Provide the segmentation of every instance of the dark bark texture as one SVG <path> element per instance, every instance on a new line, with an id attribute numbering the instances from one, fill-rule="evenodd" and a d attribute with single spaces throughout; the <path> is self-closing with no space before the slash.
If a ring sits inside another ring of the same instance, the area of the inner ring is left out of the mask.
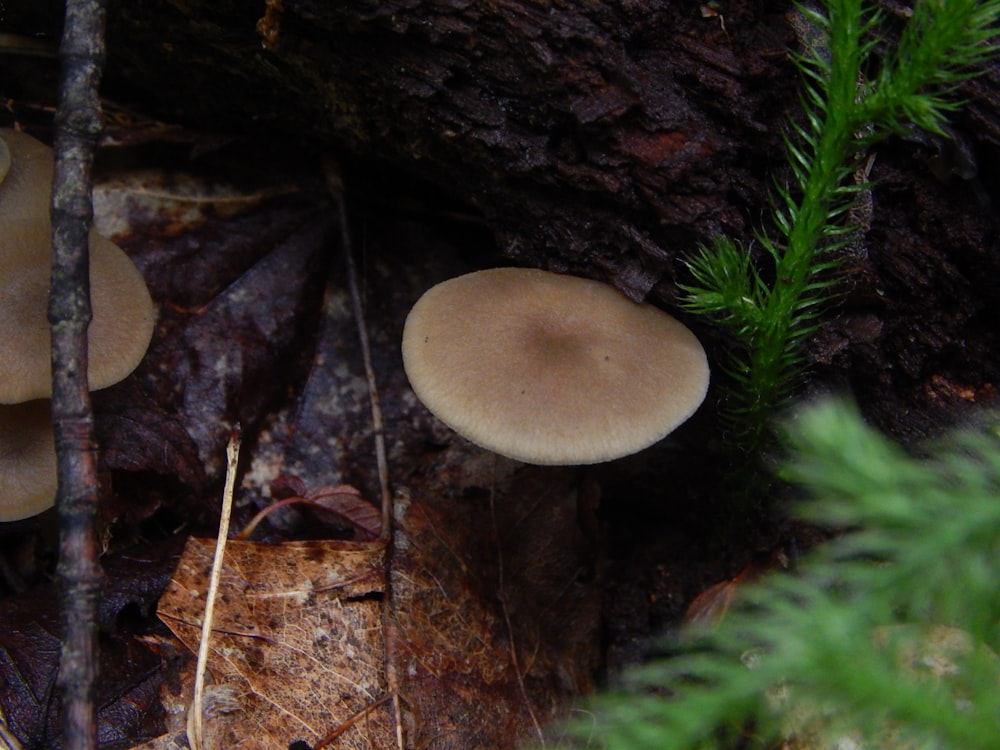
<path id="1" fill-rule="evenodd" d="M 325 2 L 286 0 L 259 7 L 242 3 L 140 1 L 111 3 L 110 75 L 143 106 L 165 117 L 208 128 L 240 131 L 265 129 L 306 138 L 328 149 L 391 165 L 443 189 L 480 213 L 507 260 L 605 279 L 633 297 L 672 305 L 686 256 L 721 231 L 748 241 L 765 223 L 772 182 L 785 172 L 781 133 L 796 110 L 797 76 L 786 53 L 797 44 L 785 3 L 729 2 L 713 11 L 696 3 L 418 0 Z M 969 104 L 954 120 L 954 143 L 917 136 L 881 146 L 874 162 L 870 217 L 845 264 L 845 297 L 812 352 L 819 370 L 854 391 L 894 433 L 918 435 L 937 424 L 942 413 L 992 397 L 996 377 L 1000 239 L 994 206 L 1000 187 L 1000 74 L 996 65 L 961 91 Z"/>
<path id="2" fill-rule="evenodd" d="M 144 112 L 200 129 L 236 133 L 267 131 L 294 138 L 371 170 L 387 168 L 437 187 L 480 215 L 506 260 L 589 276 L 613 283 L 631 296 L 672 307 L 685 274 L 683 259 L 720 231 L 746 241 L 766 225 L 773 184 L 786 176 L 781 134 L 797 110 L 797 75 L 786 54 L 797 45 L 788 2 L 736 0 L 710 6 L 672 0 L 589 2 L 418 0 L 319 2 L 312 0 L 270 0 L 261 4 L 191 0 L 114 0 L 109 11 L 108 95 Z M 941 413 L 991 398 L 996 377 L 1000 233 L 994 207 L 1000 195 L 1000 70 L 995 62 L 984 76 L 961 88 L 967 106 L 954 118 L 954 142 L 917 136 L 887 142 L 875 152 L 871 212 L 844 267 L 844 298 L 812 351 L 819 374 L 851 389 L 895 433 L 919 435 L 938 422 Z M 887 4 L 886 38 L 898 31 L 901 9 Z M 712 328 L 693 321 L 711 348 L 719 343 Z"/>
<path id="3" fill-rule="evenodd" d="M 390 161 L 452 191 L 482 212 L 506 254 L 517 260 L 601 276 L 641 299 L 660 283 L 669 297 L 679 255 L 719 230 L 745 235 L 767 197 L 766 177 L 780 151 L 779 125 L 794 82 L 783 50 L 793 41 L 778 8 L 743 18 L 703 18 L 696 5 L 672 3 L 273 2 L 267 12 L 245 4 L 119 2 L 112 11 L 111 45 L 116 75 L 153 92 L 160 113 L 225 128 L 271 127 L 335 143 L 352 152 Z M 738 40 L 725 29 L 739 28 Z"/>

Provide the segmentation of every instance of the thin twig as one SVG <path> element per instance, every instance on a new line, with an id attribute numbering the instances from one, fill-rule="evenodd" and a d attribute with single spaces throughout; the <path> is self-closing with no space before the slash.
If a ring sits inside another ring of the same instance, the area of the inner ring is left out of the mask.
<path id="1" fill-rule="evenodd" d="M 388 539 L 391 527 L 391 499 L 385 443 L 384 420 L 371 355 L 370 343 L 365 322 L 356 266 L 353 255 L 353 251 L 345 206 L 343 184 L 334 166 L 330 163 L 324 164 L 328 189 L 337 206 L 342 245 L 346 261 L 349 290 L 358 330 L 362 355 L 370 397 L 378 474 L 380 484 L 382 519 L 382 539 Z"/>
<path id="2" fill-rule="evenodd" d="M 58 679 L 63 705 L 62 747 L 68 750 L 87 750 L 97 745 L 94 699 L 98 659 L 97 616 L 101 581 L 96 526 L 99 495 L 96 446 L 93 439 L 93 421 L 87 375 L 87 330 L 91 317 L 88 237 L 92 221 L 91 191 L 93 154 L 101 127 L 101 111 L 98 93 L 104 58 L 104 0 L 67 0 L 60 54 L 62 65 L 59 101 L 56 115 L 55 164 L 52 203 L 53 251 L 48 315 L 51 327 L 52 363 L 52 413 L 57 454 L 58 489 L 56 502 L 60 529 L 58 574 L 61 582 L 61 613 L 63 637 Z"/>
<path id="3" fill-rule="evenodd" d="M 241 440 L 238 425 L 233 431 L 227 447 L 227 469 L 217 541 L 207 593 L 196 667 L 193 701 L 188 714 L 187 730 L 189 746 L 194 750 L 204 747 L 204 685 L 214 613 L 214 607 L 220 581 L 228 535 Z"/>
<path id="4" fill-rule="evenodd" d="M 393 697 L 393 693 L 386 693 L 380 698 L 362 709 L 350 717 L 329 733 L 314 746 L 314 750 L 321 750 L 327 746 L 342 735 L 359 721 L 365 718 L 375 709 L 390 701 Z"/>
<path id="5" fill-rule="evenodd" d="M 492 462 L 491 481 L 489 493 L 489 504 L 492 527 L 497 556 L 498 576 L 498 595 L 507 633 L 512 665 L 515 671 L 520 692 L 539 740 L 541 749 L 547 747 L 544 733 L 540 722 L 535 712 L 525 683 L 515 638 L 512 622 L 506 602 L 504 565 L 503 552 L 495 510 L 495 490 L 497 461 L 496 454 L 492 454 Z"/>
<path id="6" fill-rule="evenodd" d="M 392 627 L 391 559 L 393 534 L 393 509 L 385 444 L 384 422 L 371 354 L 370 344 L 366 326 L 344 199 L 344 185 L 333 162 L 327 161 L 323 165 L 329 193 L 336 204 L 341 232 L 341 241 L 346 261 L 349 290 L 358 331 L 370 398 L 381 499 L 382 523 L 380 539 L 387 547 L 387 568 L 385 582 L 386 591 L 383 606 L 383 631 L 385 664 L 388 693 L 391 697 L 395 723 L 397 750 L 404 750 L 405 744 L 398 684 L 395 670 L 390 658 L 389 638 Z"/>

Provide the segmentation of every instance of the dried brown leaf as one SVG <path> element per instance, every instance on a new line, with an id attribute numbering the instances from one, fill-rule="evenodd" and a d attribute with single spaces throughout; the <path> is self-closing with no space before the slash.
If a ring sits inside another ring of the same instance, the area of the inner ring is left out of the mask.
<path id="1" fill-rule="evenodd" d="M 283 487 L 300 486 L 301 495 L 291 495 L 263 508 L 246 524 L 236 538 L 241 539 L 249 539 L 261 521 L 280 509 L 290 506 L 300 506 L 318 512 L 321 522 L 327 521 L 322 517 L 332 515 L 336 519 L 353 527 L 356 541 L 368 541 L 377 538 L 380 534 L 382 526 L 382 515 L 380 510 L 363 498 L 359 490 L 349 485 L 325 486 L 312 491 L 307 491 L 303 482 L 285 477 L 281 477 Z M 277 496 L 274 485 L 272 482 L 272 496 Z M 330 530 L 334 530 L 337 525 L 331 525 Z"/>
<path id="2" fill-rule="evenodd" d="M 697 627 L 713 627 L 719 624 L 726 616 L 743 578 L 739 576 L 732 579 L 716 583 L 696 596 L 687 609 L 684 616 L 684 620 L 686 624 Z"/>
<path id="3" fill-rule="evenodd" d="M 306 498 L 315 505 L 344 519 L 364 535 L 372 539 L 378 537 L 382 529 L 382 519 L 381 510 L 365 499 L 357 489 L 348 485 L 322 486 L 308 493 Z"/>
<path id="4" fill-rule="evenodd" d="M 598 660 L 599 591 L 593 553 L 578 523 L 579 479 L 572 469 L 528 467 L 467 447 L 465 451 L 453 449 L 424 486 L 414 485 L 414 498 L 397 501 L 391 601 L 387 633 L 389 667 L 410 707 L 409 727 L 412 746 L 445 750 L 484 747 L 500 750 L 539 740 L 540 729 L 564 713 L 571 699 L 594 689 Z"/>
<path id="5" fill-rule="evenodd" d="M 208 748 L 284 748 L 299 740 L 312 744 L 385 694 L 381 603 L 384 596 L 385 550 L 383 544 L 332 542 L 293 542 L 273 547 L 251 542 L 231 542 L 227 550 L 215 615 L 209 667 L 217 700 L 214 717 L 207 720 L 205 741 Z M 191 539 L 173 581 L 161 601 L 158 615 L 187 647 L 196 651 L 214 541 Z M 389 710 L 380 707 L 344 734 L 335 748 L 390 747 L 394 727 Z"/>

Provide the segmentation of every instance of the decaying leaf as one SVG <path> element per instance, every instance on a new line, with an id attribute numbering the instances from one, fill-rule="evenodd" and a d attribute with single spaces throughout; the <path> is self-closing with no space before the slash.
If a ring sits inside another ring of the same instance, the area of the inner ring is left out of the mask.
<path id="1" fill-rule="evenodd" d="M 232 424 L 239 420 L 246 431 L 254 430 L 264 407 L 290 387 L 297 353 L 310 344 L 309 320 L 315 313 L 325 274 L 329 225 L 323 194 L 310 185 L 308 171 L 293 172 L 296 159 L 239 142 L 200 155 L 192 143 L 104 149 L 98 171 L 102 177 L 95 188 L 95 224 L 128 252 L 143 274 L 158 308 L 158 325 L 145 360 L 130 381 L 102 400 L 98 423 L 109 466 L 134 472 L 151 471 L 200 492 L 221 478 L 223 464 L 218 455 Z M 257 169 L 248 169 L 248 153 Z"/>
<path id="2" fill-rule="evenodd" d="M 386 694 L 383 658 L 381 602 L 384 596 L 385 548 L 380 543 L 324 542 L 291 542 L 275 547 L 252 542 L 231 542 L 227 548 L 214 624 L 209 665 L 213 700 L 205 725 L 206 748 L 285 748 L 299 740 L 312 745 Z M 214 541 L 191 539 L 157 613 L 188 649 L 197 649 Z M 374 710 L 342 736 L 339 748 L 391 747 L 394 730 L 388 708 Z"/>
<path id="3" fill-rule="evenodd" d="M 397 524 L 391 572 L 392 594 L 387 635 L 390 670 L 395 674 L 411 709 L 410 746 L 444 749 L 478 747 L 503 749 L 538 740 L 546 725 L 563 714 L 572 698 L 593 690 L 598 658 L 599 590 L 592 550 L 577 521 L 579 499 L 586 486 L 572 469 L 529 467 L 491 455 L 464 442 L 440 457 L 425 481 L 414 477 L 412 498 L 397 501 Z"/>
<path id="4" fill-rule="evenodd" d="M 543 734 L 545 725 L 562 714 L 571 698 L 593 690 L 597 664 L 599 595 L 591 551 L 577 521 L 580 480 L 571 469 L 530 468 L 465 447 L 443 454 L 428 482 L 414 480 L 420 497 L 399 494 L 391 549 L 378 542 L 294 542 L 271 546 L 248 542 L 231 542 L 226 555 L 209 661 L 215 708 L 207 724 L 208 747 L 286 748 L 299 739 L 313 745 L 353 717 L 362 717 L 330 743 L 331 748 L 397 748 L 396 722 L 408 748 L 512 748 Z M 159 616 L 189 649 L 196 650 L 212 547 L 208 540 L 192 540 L 160 605 Z"/>
<path id="5" fill-rule="evenodd" d="M 258 512 L 246 525 L 236 538 L 249 539 L 260 522 L 277 510 L 291 506 L 298 506 L 318 513 L 321 530 L 326 527 L 323 516 L 331 516 L 352 529 L 355 539 L 359 541 L 371 540 L 380 536 L 382 529 L 382 517 L 381 510 L 365 499 L 357 488 L 343 484 L 335 486 L 326 485 L 312 490 L 307 489 L 304 482 L 296 477 L 279 476 L 271 486 L 272 498 L 281 498 Z"/>

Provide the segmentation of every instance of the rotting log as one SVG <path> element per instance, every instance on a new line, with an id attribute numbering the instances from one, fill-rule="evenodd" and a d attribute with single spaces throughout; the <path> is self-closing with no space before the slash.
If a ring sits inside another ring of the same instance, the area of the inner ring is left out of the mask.
<path id="1" fill-rule="evenodd" d="M 323 148 L 389 166 L 438 186 L 480 213 L 504 255 L 515 262 L 586 275 L 613 283 L 634 298 L 674 304 L 685 257 L 720 231 L 747 241 L 766 223 L 773 180 L 783 180 L 782 131 L 796 111 L 797 76 L 786 52 L 797 44 L 788 3 L 735 1 L 709 4 L 660 0 L 646 2 L 409 0 L 322 2 L 314 0 L 270 0 L 263 4 L 193 0 L 117 0 L 110 3 L 108 92 L 157 117 L 208 130 L 284 132 Z M 992 205 L 1000 191 L 1000 71 L 995 67 L 960 91 L 968 103 L 954 122 L 955 143 L 926 138 L 896 139 L 878 148 L 870 176 L 876 183 L 867 220 L 846 264 L 845 297 L 811 351 L 820 371 L 849 386 L 896 432 L 918 434 L 937 421 L 936 413 L 991 398 L 997 378 L 1000 230 Z M 886 35 L 898 30 L 902 10 L 887 5 Z"/>
<path id="2" fill-rule="evenodd" d="M 452 191 L 481 211 L 505 253 L 518 260 L 603 277 L 639 300 L 662 282 L 661 296 L 670 298 L 678 258 L 717 231 L 746 235 L 767 197 L 767 176 L 779 151 L 782 110 L 773 99 L 788 100 L 795 78 L 783 50 L 793 41 L 779 6 L 767 15 L 706 18 L 692 3 L 494 2 L 269 2 L 269 10 L 243 3 L 164 3 L 143 1 L 113 3 L 111 28 L 112 72 L 156 95 L 149 103 L 164 113 L 223 128 L 271 127 L 333 142 L 350 151 L 392 162 Z"/>

